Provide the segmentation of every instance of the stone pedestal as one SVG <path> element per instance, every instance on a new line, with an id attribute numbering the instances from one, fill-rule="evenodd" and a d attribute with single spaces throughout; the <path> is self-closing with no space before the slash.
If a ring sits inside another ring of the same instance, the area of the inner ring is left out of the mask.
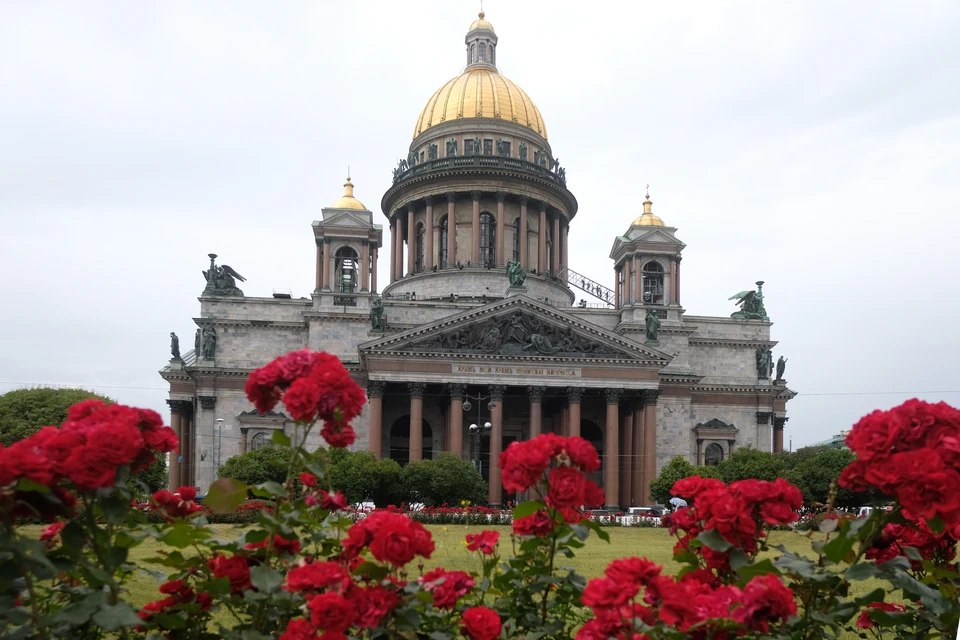
<path id="1" fill-rule="evenodd" d="M 195 366 L 202 367 L 206 367 L 211 368 L 216 366 L 214 359 L 208 359 L 198 358 Z"/>
<path id="2" fill-rule="evenodd" d="M 507 288 L 506 297 L 509 297 L 519 295 L 527 295 L 528 291 L 527 287 L 523 286 L 514 286 L 512 285 Z"/>
<path id="3" fill-rule="evenodd" d="M 183 370 L 184 364 L 182 360 L 178 358 L 172 358 L 170 361 L 169 368 L 172 370 Z"/>

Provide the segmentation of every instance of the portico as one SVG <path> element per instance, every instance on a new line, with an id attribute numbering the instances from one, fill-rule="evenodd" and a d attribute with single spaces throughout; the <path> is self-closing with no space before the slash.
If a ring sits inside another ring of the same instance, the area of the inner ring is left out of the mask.
<path id="1" fill-rule="evenodd" d="M 648 476 L 644 459 L 656 460 L 656 404 L 659 370 L 670 360 L 666 355 L 628 339 L 581 323 L 567 314 L 523 296 L 514 296 L 469 312 L 360 346 L 361 361 L 368 372 L 371 448 L 376 454 L 404 461 L 422 460 L 428 452 L 448 451 L 466 459 L 475 458 L 472 439 L 465 437 L 469 423 L 491 422 L 490 436 L 481 441 L 481 472 L 485 478 L 498 478 L 499 453 L 513 441 L 529 439 L 547 431 L 566 436 L 581 435 L 600 451 L 602 468 L 592 479 L 604 488 L 608 507 L 646 502 L 647 487 L 655 474 Z M 502 504 L 505 498 L 500 482 L 490 482 L 489 504 Z M 630 441 L 640 443 L 636 449 L 621 450 L 621 428 L 632 429 Z M 641 419 L 621 427 L 621 416 L 635 412 L 635 407 L 643 407 Z M 463 397 L 489 397 L 490 408 L 486 401 L 475 403 L 469 412 L 464 411 Z"/>

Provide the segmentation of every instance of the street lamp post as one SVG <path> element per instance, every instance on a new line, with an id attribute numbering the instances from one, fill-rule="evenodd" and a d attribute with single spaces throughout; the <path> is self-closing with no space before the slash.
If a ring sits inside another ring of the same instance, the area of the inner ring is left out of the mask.
<path id="1" fill-rule="evenodd" d="M 482 473 L 480 458 L 480 445 L 482 437 L 490 432 L 492 428 L 492 424 L 489 422 L 485 422 L 482 426 L 477 424 L 471 424 L 469 427 L 469 431 L 473 439 L 474 464 L 478 471 L 478 472 Z"/>
<path id="2" fill-rule="evenodd" d="M 470 425 L 469 431 L 473 439 L 474 459 L 474 463 L 478 471 L 482 474 L 482 468 L 480 458 L 480 445 L 482 437 L 490 433 L 493 425 L 489 422 L 481 423 L 481 402 L 484 400 L 491 400 L 486 406 L 489 412 L 496 408 L 491 395 L 484 396 L 479 394 L 472 396 L 468 394 L 464 394 L 464 401 L 462 407 L 465 412 L 469 412 L 473 407 L 470 400 L 476 401 L 477 405 L 477 422 Z"/>

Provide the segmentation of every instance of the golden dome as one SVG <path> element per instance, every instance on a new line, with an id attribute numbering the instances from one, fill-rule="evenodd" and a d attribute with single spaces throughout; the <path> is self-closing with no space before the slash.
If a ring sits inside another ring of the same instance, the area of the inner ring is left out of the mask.
<path id="1" fill-rule="evenodd" d="M 443 85 L 428 101 L 418 119 L 414 133 L 414 139 L 430 127 L 449 121 L 465 118 L 494 118 L 515 122 L 528 127 L 546 139 L 547 133 L 544 121 L 537 107 L 525 92 L 513 82 L 492 69 L 484 68 L 472 68 Z"/>
<path id="2" fill-rule="evenodd" d="M 649 195 L 649 184 L 647 187 L 646 199 L 643 203 L 644 210 L 642 215 L 638 217 L 632 222 L 631 226 L 665 226 L 665 224 L 661 218 L 652 213 L 652 202 Z"/>
<path id="3" fill-rule="evenodd" d="M 367 208 L 358 200 L 354 197 L 353 193 L 354 185 L 352 185 L 350 176 L 348 174 L 345 184 L 343 185 L 345 191 L 343 196 L 330 205 L 330 208 L 339 209 L 367 210 Z"/>
<path id="4" fill-rule="evenodd" d="M 495 33 L 494 29 L 492 25 L 489 21 L 485 20 L 485 15 L 483 11 L 480 11 L 478 15 L 478 20 L 474 21 L 470 26 L 469 31 L 473 31 L 479 29 L 485 29 Z"/>

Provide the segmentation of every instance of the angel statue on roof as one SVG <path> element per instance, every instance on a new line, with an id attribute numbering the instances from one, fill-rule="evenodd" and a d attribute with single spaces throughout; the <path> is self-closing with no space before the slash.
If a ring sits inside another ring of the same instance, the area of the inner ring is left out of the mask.
<path id="1" fill-rule="evenodd" d="M 736 304 L 740 306 L 740 310 L 731 314 L 731 318 L 738 319 L 746 319 L 769 320 L 764 306 L 762 290 L 763 281 L 757 281 L 757 291 L 748 290 L 740 292 L 729 298 L 731 300 L 737 300 Z"/>
<path id="2" fill-rule="evenodd" d="M 202 272 L 207 283 L 202 295 L 217 296 L 233 296 L 244 297 L 243 291 L 237 287 L 236 281 L 244 282 L 246 279 L 228 265 L 215 265 L 216 254 L 207 254 L 210 258 L 210 269 Z"/>

